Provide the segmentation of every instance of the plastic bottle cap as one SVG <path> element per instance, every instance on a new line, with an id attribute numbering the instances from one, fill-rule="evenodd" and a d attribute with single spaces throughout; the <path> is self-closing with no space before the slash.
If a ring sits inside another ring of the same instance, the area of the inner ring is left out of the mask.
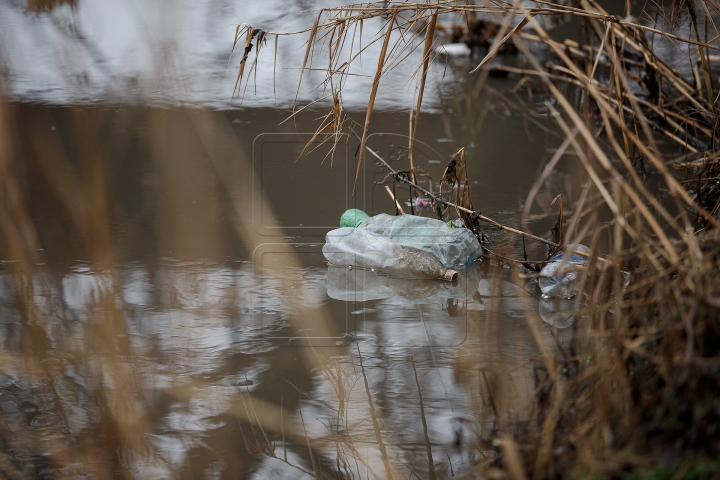
<path id="1" fill-rule="evenodd" d="M 340 227 L 355 227 L 359 226 L 363 222 L 370 217 L 363 211 L 358 209 L 349 209 L 343 213 L 340 219 Z"/>

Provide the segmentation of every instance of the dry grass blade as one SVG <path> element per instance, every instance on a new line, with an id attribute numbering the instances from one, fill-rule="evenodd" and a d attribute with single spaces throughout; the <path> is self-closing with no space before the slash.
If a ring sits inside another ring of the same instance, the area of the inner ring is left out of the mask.
<path id="1" fill-rule="evenodd" d="M 466 151 L 464 147 L 453 155 L 453 159 L 456 160 L 455 169 L 455 176 L 457 180 L 457 185 L 455 201 L 456 204 L 468 210 L 473 210 L 473 204 L 470 189 L 470 181 L 468 173 Z"/>
<path id="2" fill-rule="evenodd" d="M 563 196 L 564 195 L 560 194 L 554 197 L 550 205 L 551 209 L 559 200 L 559 210 L 558 217 L 551 231 L 553 241 L 559 245 L 556 247 L 556 251 L 560 249 L 564 244 L 564 240 L 563 227 L 565 220 L 563 213 Z"/>
<path id="3" fill-rule="evenodd" d="M 534 200 L 546 180 L 554 170 L 562 157 L 570 146 L 572 141 L 577 135 L 577 128 L 575 128 L 570 136 L 565 138 L 553 155 L 551 159 L 545 167 L 529 192 L 524 204 L 523 217 L 523 225 L 527 224 L 527 220 Z"/>
<path id="4" fill-rule="evenodd" d="M 524 18 L 509 32 L 501 39 L 499 41 L 493 42 L 492 48 L 491 48 L 483 59 L 470 73 L 473 73 L 482 67 L 488 61 L 495 57 L 495 56 L 502 47 L 509 39 L 526 25 L 527 25 L 532 17 L 532 14 L 531 16 Z M 498 36 L 503 32 L 502 30 L 498 32 Z"/>
<path id="5" fill-rule="evenodd" d="M 235 96 L 239 89 L 245 68 L 246 62 L 250 52 L 252 48 L 252 40 L 255 34 L 255 29 L 250 26 L 244 26 L 243 29 L 246 34 L 243 56 L 240 61 L 238 72 L 233 90 L 233 96 Z M 233 50 L 239 36 L 237 30 L 236 31 L 235 43 L 233 45 Z"/>
<path id="6" fill-rule="evenodd" d="M 276 76 L 277 56 L 278 50 L 279 36 L 275 34 L 274 48 L 273 71 L 273 96 L 275 100 L 276 98 Z"/>
<path id="7" fill-rule="evenodd" d="M 389 186 L 385 185 L 385 188 L 397 209 L 397 212 L 404 215 L 405 213 L 400 204 L 391 190 Z"/>
<path id="8" fill-rule="evenodd" d="M 296 92 L 296 101 L 299 94 L 300 88 L 302 83 L 303 75 L 306 69 L 310 55 L 312 51 L 314 44 L 315 38 L 319 29 L 320 13 L 316 18 L 314 23 L 310 31 L 310 34 L 307 42 L 307 46 L 304 57 L 302 65 L 300 72 L 300 76 L 298 82 L 298 86 Z"/>
<path id="9" fill-rule="evenodd" d="M 503 458 L 505 465 L 510 473 L 510 477 L 514 480 L 527 480 L 524 470 L 523 462 L 515 439 L 508 435 L 499 440 L 503 454 Z"/>
<path id="10" fill-rule="evenodd" d="M 430 58 L 432 52 L 433 42 L 437 24 L 437 12 L 431 16 L 430 21 L 426 28 L 426 33 L 424 42 L 424 46 L 422 62 L 422 73 L 417 93 L 417 104 L 414 111 L 414 115 L 415 119 L 413 128 L 411 129 L 408 150 L 408 158 L 410 162 L 410 167 L 413 177 L 413 181 L 417 183 L 416 174 L 413 159 L 413 145 L 417 130 L 427 75 Z M 411 111 L 411 121 L 412 119 L 412 109 Z"/>
<path id="11" fill-rule="evenodd" d="M 332 147 L 326 155 L 330 156 L 334 155 L 335 147 L 338 143 L 341 136 L 345 136 L 342 132 L 342 127 L 345 120 L 339 94 L 333 91 L 332 95 L 333 101 L 333 108 L 328 114 L 324 116 L 324 120 L 318 129 L 304 147 L 298 156 L 296 161 L 302 157 L 317 138 L 331 130 L 333 132 L 327 135 L 325 139 L 309 151 L 313 151 L 319 148 L 332 138 L 335 140 Z"/>
<path id="12" fill-rule="evenodd" d="M 353 194 L 354 196 L 360 171 L 367 138 L 369 130 L 371 116 L 380 81 L 382 74 L 385 58 L 391 35 L 395 24 L 396 12 L 392 16 L 389 20 L 378 62 L 366 113 L 365 121 L 363 126 L 363 130 L 357 162 L 356 172 L 353 187 Z"/>
<path id="13" fill-rule="evenodd" d="M 244 99 L 245 94 L 247 87 L 249 83 L 250 77 L 253 73 L 257 73 L 256 67 L 260 51 L 266 39 L 266 32 L 260 29 L 255 29 L 253 36 L 257 39 L 256 40 L 255 56 L 252 63 L 251 62 L 250 70 L 248 74 L 243 92 L 242 98 Z M 257 82 L 255 77 L 255 88 L 257 88 Z M 252 47 L 252 44 L 249 46 Z"/>

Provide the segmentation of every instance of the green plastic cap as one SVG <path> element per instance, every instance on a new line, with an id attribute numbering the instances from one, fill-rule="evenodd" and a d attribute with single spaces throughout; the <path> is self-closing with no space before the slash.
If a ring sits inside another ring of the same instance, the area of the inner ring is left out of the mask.
<path id="1" fill-rule="evenodd" d="M 340 227 L 356 227 L 360 225 L 363 221 L 370 217 L 363 211 L 358 209 L 350 209 L 343 213 L 340 219 Z"/>

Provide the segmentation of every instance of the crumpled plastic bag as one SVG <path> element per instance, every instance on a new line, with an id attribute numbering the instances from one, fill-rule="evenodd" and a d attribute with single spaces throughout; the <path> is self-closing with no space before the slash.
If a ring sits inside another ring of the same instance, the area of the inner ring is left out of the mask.
<path id="1" fill-rule="evenodd" d="M 440 220 L 412 215 L 406 215 L 394 216 L 386 214 L 379 214 L 364 221 L 357 227 L 391 240 L 403 247 L 411 247 L 426 251 L 434 256 L 447 268 L 466 268 L 472 265 L 482 248 L 478 240 L 470 230 L 465 228 L 453 228 Z"/>

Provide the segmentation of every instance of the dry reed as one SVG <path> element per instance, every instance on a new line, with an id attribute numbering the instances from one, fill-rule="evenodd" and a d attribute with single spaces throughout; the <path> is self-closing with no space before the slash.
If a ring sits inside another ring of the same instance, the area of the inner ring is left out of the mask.
<path id="1" fill-rule="evenodd" d="M 680 3 L 667 18 L 686 10 L 692 39 L 666 28 L 614 17 L 590 0 L 582 0 L 570 6 L 542 1 L 532 8 L 503 2 L 481 5 L 450 1 L 424 4 L 381 2 L 323 10 L 307 33 L 309 37 L 301 73 L 312 67 L 313 51 L 325 42 L 329 55 L 321 98 L 332 98 L 333 108 L 322 120 L 312 141 L 339 141 L 349 123 L 342 104 L 342 89 L 351 66 L 369 46 L 355 46 L 354 37 L 365 21 L 381 17 L 387 23 L 371 43 L 382 42 L 360 144 L 365 146 L 375 100 L 383 76 L 419 50 L 423 55 L 411 74 L 418 83 L 408 151 L 412 151 L 440 14 L 491 15 L 500 20 L 495 45 L 478 64 L 481 71 L 474 95 L 478 95 L 491 68 L 519 76 L 525 85 L 555 100 L 547 106 L 566 138 L 562 149 L 572 149 L 590 179 L 566 229 L 560 217 L 555 241 L 540 239 L 554 246 L 586 242 L 606 260 L 593 256 L 580 282 L 576 306 L 584 311 L 583 329 L 574 327 L 570 344 L 548 343 L 537 313 L 527 306 L 527 325 L 540 350 L 532 405 L 514 408 L 506 381 L 517 367 L 497 365 L 497 320 L 491 313 L 487 332 L 473 334 L 484 339 L 483 352 L 468 352 L 468 372 L 478 372 L 474 386 L 483 422 L 474 444 L 478 464 L 464 476 L 527 478 L 574 477 L 678 476 L 717 477 L 720 430 L 720 238 L 718 234 L 719 186 L 717 90 L 712 63 L 716 32 L 702 36 L 702 23 L 719 12 L 715 2 Z M 76 142 L 69 147 L 57 143 L 49 130 L 18 132 L 23 119 L 3 100 L 0 104 L 0 227 L 3 255 L 14 259 L 6 265 L 22 317 L 22 352 L 2 352 L 3 365 L 22 376 L 10 393 L 31 406 L 35 398 L 52 399 L 49 435 L 41 434 L 29 423 L 2 422 L 0 469 L 7 478 L 42 477 L 52 469 L 58 477 L 130 478 L 138 475 L 137 467 L 154 454 L 147 410 L 141 405 L 143 376 L 128 363 L 127 324 L 115 300 L 121 287 L 109 231 L 112 212 L 101 145 L 101 122 L 73 118 Z M 301 360 L 328 379 L 338 399 L 337 424 L 319 438 L 308 434 L 304 418 L 243 392 L 224 408 L 239 423 L 245 451 L 289 463 L 284 440 L 305 447 L 313 471 L 292 465 L 305 474 L 326 478 L 361 476 L 360 468 L 378 477 L 412 477 L 401 473 L 367 380 L 362 354 L 345 362 L 305 348 Z M 102 272 L 107 283 L 94 300 L 88 336 L 82 346 L 50 335 L 49 315 L 40 309 L 37 297 L 50 298 L 50 286 L 43 283 L 43 259 L 20 169 L 12 158 L 25 148 L 32 174 L 48 191 L 95 271 Z M 220 144 L 242 152 L 230 135 L 211 136 L 223 128 L 197 113 L 189 113 L 185 127 L 196 135 L 209 164 L 198 172 L 223 184 Z M 235 39 L 243 47 L 235 93 L 246 90 L 266 37 L 287 35 L 241 25 Z M 665 63 L 647 41 L 647 35 L 660 36 L 692 49 L 698 61 L 692 79 L 684 78 Z M 583 22 L 589 35 L 586 44 L 552 39 L 538 19 L 547 16 L 575 16 Z M 366 460 L 370 455 L 351 439 L 353 421 L 370 418 L 383 468 Z M 309 327 L 333 333 L 323 309 L 289 309 L 289 322 L 298 332 Z M 467 166 L 462 149 L 456 156 L 455 182 L 457 211 L 474 210 L 466 179 Z M 172 388 L 168 394 L 178 401 L 214 401 L 204 382 L 190 381 Z M 175 153 L 182 148 L 162 139 L 172 130 L 161 113 L 146 120 L 148 129 L 157 133 L 150 149 Z M 529 67 L 487 66 L 503 45 L 514 42 Z M 74 432 L 71 418 L 81 393 L 94 410 L 86 431 Z M 250 225 L 234 217 L 236 234 L 248 248 L 263 241 Z M 62 374 L 68 368 L 96 381 L 81 388 Z M 541 62 L 527 46 L 540 43 L 549 53 Z M 488 265 L 497 291 L 502 265 Z M 97 361 L 86 364 L 84 349 L 98 351 Z M 178 223 L 178 237 L 200 229 Z M 613 238 L 607 251 L 599 252 L 602 234 Z M 497 257 L 518 257 L 518 253 L 501 246 Z M 183 218 L 179 202 L 170 206 L 176 218 Z M 63 152 L 78 151 L 78 166 Z M 424 428 L 428 461 L 432 441 Z M 611 213 L 609 220 L 602 218 L 598 204 Z M 294 256 L 284 274 L 301 263 Z M 63 2 L 31 2 L 30 7 L 50 5 Z M 198 175 L 186 175 L 185 184 L 196 182 Z M 657 136 L 666 137 L 672 147 L 662 146 Z M 520 266 L 510 271 L 520 283 Z M 275 452 L 282 437 L 283 459 Z M 171 176 L 175 164 L 160 167 Z M 254 174 L 243 159 L 244 175 Z M 661 187 L 648 182 L 649 171 Z M 427 476 L 437 474 L 431 461 Z M 58 350 L 72 353 L 58 359 Z"/>
<path id="2" fill-rule="evenodd" d="M 318 46 L 320 38 L 351 35 L 353 24 L 373 18 L 388 19 L 362 134 L 358 167 L 364 153 L 374 101 L 382 76 L 407 58 L 407 52 L 423 46 L 422 59 L 412 75 L 420 71 L 408 150 L 412 150 L 438 14 L 453 13 L 469 19 L 477 15 L 494 16 L 502 25 L 513 24 L 514 28 L 499 28 L 494 44 L 475 68 L 484 68 L 506 42 L 514 42 L 529 67 L 491 66 L 492 70 L 521 76 L 521 83 L 555 100 L 547 105 L 566 137 L 561 150 L 572 148 L 590 181 L 568 228 L 563 232 L 562 206 L 555 232 L 561 245 L 588 241 L 597 252 L 599 235 L 606 230 L 612 240 L 604 259 L 592 258 L 582 279 L 576 306 L 586 305 L 585 350 L 577 352 L 575 339 L 569 351 L 545 351 L 536 389 L 536 403 L 530 418 L 511 422 L 493 401 L 498 436 L 481 437 L 490 459 L 477 467 L 486 474 L 523 478 L 579 477 L 690 474 L 717 477 L 720 430 L 720 275 L 718 152 L 717 78 L 711 64 L 712 52 L 719 50 L 714 20 L 720 11 L 713 1 L 679 2 L 667 12 L 655 5 L 655 16 L 678 19 L 678 12 L 686 14 L 689 36 L 678 35 L 670 26 L 611 15 L 593 0 L 580 0 L 569 5 L 539 0 L 533 8 L 519 3 L 486 3 L 479 5 L 451 1 L 423 4 L 380 2 L 323 10 L 310 31 L 307 52 Z M 647 37 L 667 39 L 684 48 L 696 62 L 692 79 L 686 79 L 662 59 Z M 579 18 L 587 35 L 584 43 L 552 39 L 538 18 L 563 15 Z M 326 77 L 345 76 L 362 51 L 353 52 L 339 68 L 331 50 Z M 528 320 L 538 345 L 544 344 L 536 315 L 528 311 Z M 596 203 L 584 201 L 596 197 L 610 213 L 610 222 L 600 222 Z M 530 44 L 540 44 L 548 54 L 541 62 L 529 48 Z M 341 81 L 335 80 L 332 98 L 341 98 Z M 393 28 L 399 33 L 394 45 L 387 43 Z M 555 165 L 556 158 L 542 175 L 546 177 Z M 658 135 L 665 137 L 671 144 L 661 144 Z M 690 178 L 678 178 L 680 169 Z"/>

